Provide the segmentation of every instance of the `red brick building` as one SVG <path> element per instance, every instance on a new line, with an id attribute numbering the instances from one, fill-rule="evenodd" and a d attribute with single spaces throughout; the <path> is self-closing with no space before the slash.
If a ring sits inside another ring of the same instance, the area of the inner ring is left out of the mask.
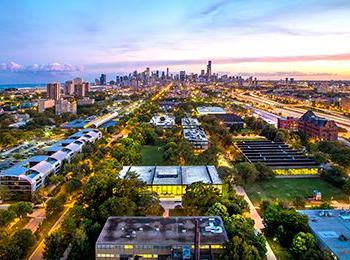
<path id="1" fill-rule="evenodd" d="M 298 129 L 298 119 L 293 117 L 288 117 L 284 118 L 278 118 L 277 126 L 279 129 L 296 130 Z"/>
<path id="2" fill-rule="evenodd" d="M 302 132 L 308 136 L 312 138 L 316 138 L 322 140 L 330 141 L 334 141 L 338 139 L 338 129 L 336 123 L 332 120 L 327 120 L 327 119 L 316 116 L 311 110 L 308 110 L 298 121 L 298 130 Z"/>

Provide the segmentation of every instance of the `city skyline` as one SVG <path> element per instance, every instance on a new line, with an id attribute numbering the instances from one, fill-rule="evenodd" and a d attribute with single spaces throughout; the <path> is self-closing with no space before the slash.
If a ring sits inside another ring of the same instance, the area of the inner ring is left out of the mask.
<path id="1" fill-rule="evenodd" d="M 78 75 L 91 80 L 101 74 L 114 75 L 120 73 L 128 73 L 134 70 L 141 71 L 148 67 L 165 71 L 168 66 L 171 72 L 185 71 L 199 73 L 209 59 L 213 61 L 213 72 L 228 73 L 232 75 L 255 76 L 264 79 L 278 79 L 286 77 L 294 77 L 300 79 L 350 79 L 350 31 L 345 25 L 350 22 L 348 14 L 350 3 L 344 0 L 298 1 L 284 1 L 280 3 L 272 1 L 153 1 L 149 3 L 134 0 L 126 2 L 116 1 L 54 1 L 46 2 L 32 0 L 24 2 L 14 1 L 1 3 L 0 16 L 0 24 L 4 29 L 0 36 L 0 83 L 28 83 L 61 81 Z"/>

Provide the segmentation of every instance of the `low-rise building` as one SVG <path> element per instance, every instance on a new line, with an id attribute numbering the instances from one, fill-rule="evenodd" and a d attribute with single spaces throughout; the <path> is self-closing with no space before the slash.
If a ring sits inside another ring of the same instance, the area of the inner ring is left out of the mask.
<path id="1" fill-rule="evenodd" d="M 209 145 L 209 141 L 205 133 L 201 128 L 197 127 L 198 128 L 184 129 L 183 130 L 183 134 L 185 139 L 190 142 L 193 148 L 195 149 L 204 150 L 208 149 Z"/>
<path id="2" fill-rule="evenodd" d="M 189 129 L 198 128 L 200 125 L 200 123 L 197 118 L 187 117 L 181 119 L 181 124 L 183 129 Z"/>
<path id="3" fill-rule="evenodd" d="M 154 115 L 151 119 L 150 123 L 158 127 L 163 128 L 172 128 L 175 124 L 175 117 L 171 116 L 173 115 L 165 114 L 162 114 L 158 115 Z"/>
<path id="4" fill-rule="evenodd" d="M 213 259 L 213 256 L 219 257 L 220 254 L 224 252 L 224 245 L 229 240 L 221 218 L 218 216 L 197 216 L 193 217 L 171 217 L 167 218 L 157 217 L 109 217 L 106 222 L 96 242 L 96 259 L 155 259 L 194 259 L 195 252 L 199 252 L 199 259 Z"/>
<path id="5" fill-rule="evenodd" d="M 101 132 L 95 129 L 85 129 L 72 135 L 68 138 L 60 141 L 49 147 L 45 151 L 47 155 L 37 155 L 20 162 L 11 167 L 0 172 L 0 185 L 7 187 L 13 199 L 18 199 L 27 200 L 31 199 L 33 194 L 41 187 L 44 186 L 47 177 L 53 174 L 58 174 L 62 168 L 62 165 L 66 162 L 70 161 L 74 156 L 80 152 L 87 142 L 94 142 L 102 136 Z"/>
<path id="6" fill-rule="evenodd" d="M 171 198 L 177 200 L 181 200 L 183 195 L 186 193 L 186 187 L 196 182 L 200 182 L 217 188 L 222 193 L 222 182 L 216 170 L 215 166 L 124 166 L 119 175 L 120 177 L 124 178 L 128 173 L 135 172 L 138 176 L 140 180 L 144 181 L 150 190 L 155 192 L 162 198 Z"/>
<path id="7" fill-rule="evenodd" d="M 91 105 L 95 103 L 95 99 L 89 97 L 85 97 L 83 98 L 78 100 L 77 103 L 78 106 L 84 106 Z"/>
<path id="8" fill-rule="evenodd" d="M 199 106 L 201 107 L 197 107 L 197 111 L 199 115 L 203 115 L 216 114 L 224 114 L 226 113 L 224 109 L 220 107 L 216 106 L 205 106 L 207 107 Z"/>
<path id="9" fill-rule="evenodd" d="M 279 117 L 278 119 L 277 126 L 279 129 L 293 130 L 297 130 L 298 128 L 298 119 L 294 117 L 287 117 L 283 118 Z"/>
<path id="10" fill-rule="evenodd" d="M 243 141 L 235 143 L 235 144 L 242 154 L 247 161 L 254 164 L 257 163 L 262 163 L 272 168 L 276 175 L 287 175 L 291 176 L 296 175 L 313 175 L 318 174 L 321 166 L 312 159 L 307 157 L 301 152 L 295 150 L 290 147 L 286 144 L 282 142 L 264 141 Z"/>
<path id="11" fill-rule="evenodd" d="M 51 99 L 39 99 L 38 102 L 38 112 L 41 113 L 45 111 L 46 109 L 51 108 L 55 106 L 55 100 Z"/>
<path id="12" fill-rule="evenodd" d="M 349 210 L 300 210 L 299 213 L 306 215 L 308 218 L 308 224 L 312 233 L 316 238 L 319 246 L 322 248 L 330 251 L 336 259 L 342 260 L 346 260 L 350 259 L 350 212 Z"/>
<path id="13" fill-rule="evenodd" d="M 333 141 L 334 141 L 338 139 L 338 128 L 336 124 L 333 120 L 327 120 L 327 119 L 316 116 L 311 110 L 308 110 L 298 121 L 298 130 L 302 132 L 311 138 L 316 138 L 320 140 Z"/>
<path id="14" fill-rule="evenodd" d="M 342 97 L 341 99 L 340 97 L 339 104 L 340 108 L 346 111 L 350 111 L 350 98 L 348 97 Z"/>
<path id="15" fill-rule="evenodd" d="M 216 118 L 222 122 L 227 127 L 233 128 L 237 130 L 238 130 L 242 129 L 244 124 L 243 119 L 239 116 L 235 114 L 231 113 L 227 113 L 223 114 L 213 114 Z"/>
<path id="16" fill-rule="evenodd" d="M 58 115 L 62 114 L 63 113 L 69 113 L 76 114 L 77 112 L 77 102 L 75 101 L 68 102 L 70 101 L 63 99 L 59 99 L 61 100 L 56 101 L 55 108 L 55 114 Z"/>

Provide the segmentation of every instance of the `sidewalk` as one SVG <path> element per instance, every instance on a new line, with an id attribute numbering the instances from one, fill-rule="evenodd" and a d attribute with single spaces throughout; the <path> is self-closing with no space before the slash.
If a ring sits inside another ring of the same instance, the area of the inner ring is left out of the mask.
<path id="1" fill-rule="evenodd" d="M 253 204 L 247 195 L 244 189 L 240 186 L 236 186 L 236 193 L 241 196 L 244 196 L 244 198 L 247 202 L 249 206 L 250 210 L 250 216 L 254 221 L 255 224 L 254 225 L 255 229 L 261 233 L 261 231 L 264 227 L 262 218 L 260 216 L 256 210 Z M 266 247 L 267 251 L 266 256 L 268 260 L 277 260 L 277 259 L 272 250 L 270 246 L 266 240 Z"/>

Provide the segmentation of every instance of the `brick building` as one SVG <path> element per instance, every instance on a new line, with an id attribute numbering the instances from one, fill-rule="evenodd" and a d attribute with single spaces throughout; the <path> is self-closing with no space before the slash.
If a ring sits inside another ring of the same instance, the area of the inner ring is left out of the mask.
<path id="1" fill-rule="evenodd" d="M 311 110 L 308 110 L 298 121 L 298 130 L 304 133 L 308 136 L 312 138 L 316 138 L 322 140 L 330 141 L 334 141 L 338 139 L 338 129 L 336 123 L 332 120 L 327 120 L 327 119 L 316 116 Z"/>

